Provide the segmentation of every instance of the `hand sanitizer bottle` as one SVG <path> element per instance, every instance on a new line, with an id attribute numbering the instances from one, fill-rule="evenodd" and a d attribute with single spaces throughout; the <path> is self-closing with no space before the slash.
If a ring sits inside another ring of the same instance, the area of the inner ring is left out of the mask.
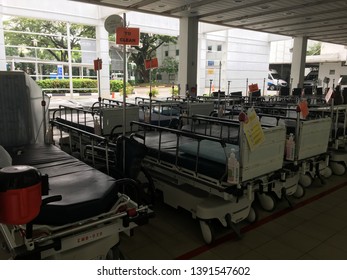
<path id="1" fill-rule="evenodd" d="M 233 184 L 238 184 L 239 182 L 239 163 L 236 157 L 235 153 L 235 149 L 231 149 L 231 152 L 228 159 L 228 177 L 227 182 Z"/>
<path id="2" fill-rule="evenodd" d="M 289 137 L 290 138 L 286 140 L 286 160 L 288 160 L 293 161 L 295 156 L 295 144 L 294 137 L 293 133 L 290 133 Z"/>

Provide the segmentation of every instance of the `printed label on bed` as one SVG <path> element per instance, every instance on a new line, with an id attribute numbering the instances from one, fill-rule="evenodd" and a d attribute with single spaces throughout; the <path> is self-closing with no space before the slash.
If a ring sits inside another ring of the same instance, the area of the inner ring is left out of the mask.
<path id="1" fill-rule="evenodd" d="M 247 118 L 243 126 L 243 129 L 245 134 L 251 151 L 255 150 L 260 144 L 264 142 L 264 135 L 263 130 L 260 123 L 257 115 L 253 107 L 247 110 Z"/>

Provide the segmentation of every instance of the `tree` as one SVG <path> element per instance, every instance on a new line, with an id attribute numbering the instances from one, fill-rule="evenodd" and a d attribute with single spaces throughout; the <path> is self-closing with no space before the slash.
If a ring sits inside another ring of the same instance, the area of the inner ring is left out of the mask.
<path id="1" fill-rule="evenodd" d="M 4 33 L 5 42 L 7 46 L 10 45 L 14 47 L 6 47 L 6 56 L 27 56 L 34 57 L 35 49 L 33 48 L 35 43 L 37 47 L 48 48 L 41 51 L 36 54 L 39 59 L 48 60 L 52 60 L 64 62 L 68 62 L 68 46 L 66 34 L 67 34 L 67 23 L 64 22 L 33 19 L 17 17 L 13 17 L 10 19 L 3 22 L 5 32 Z M 72 50 L 80 50 L 80 37 L 95 38 L 96 36 L 95 27 L 76 24 L 70 24 L 70 42 Z M 81 61 L 81 52 L 72 52 L 72 57 L 75 62 Z M 14 46 L 22 46 L 19 48 Z M 15 32 L 20 31 L 21 33 Z"/>
<path id="2" fill-rule="evenodd" d="M 306 53 L 306 55 L 310 56 L 313 55 L 320 55 L 321 49 L 321 44 L 322 43 L 318 42 L 310 46 L 309 47 Z"/>
<path id="3" fill-rule="evenodd" d="M 161 66 L 158 70 L 160 71 L 158 72 L 164 72 L 168 74 L 170 79 L 170 75 L 173 74 L 177 74 L 178 72 L 179 63 L 175 58 L 171 57 L 166 57 L 163 61 Z"/>
<path id="4" fill-rule="evenodd" d="M 136 53 L 132 53 L 129 60 L 133 62 L 137 65 L 137 69 L 138 79 L 148 83 L 149 79 L 149 71 L 145 69 L 145 65 L 144 60 L 149 59 L 155 57 L 157 49 L 165 43 L 177 43 L 177 38 L 172 36 L 143 33 L 140 33 L 140 46 L 133 46 L 137 51 Z"/>

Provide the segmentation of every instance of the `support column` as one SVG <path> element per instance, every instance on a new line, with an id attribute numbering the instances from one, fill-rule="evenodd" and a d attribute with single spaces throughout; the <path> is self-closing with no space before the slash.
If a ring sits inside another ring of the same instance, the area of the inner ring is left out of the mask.
<path id="1" fill-rule="evenodd" d="M 2 1 L 0 1 L 0 70 L 3 71 L 7 70 L 6 67 L 6 60 L 5 45 L 4 38 L 3 21 L 3 8 Z"/>
<path id="2" fill-rule="evenodd" d="M 109 65 L 110 63 L 109 52 L 108 33 L 104 27 L 104 21 L 103 19 L 99 19 L 99 23 L 96 27 L 96 55 L 95 59 L 100 58 L 102 59 L 102 69 L 100 72 L 100 85 L 101 97 L 104 98 L 110 98 L 110 77 Z"/>
<path id="3" fill-rule="evenodd" d="M 197 68 L 198 46 L 198 19 L 195 17 L 190 17 L 186 18 L 181 18 L 180 21 L 179 49 L 180 53 L 178 80 L 180 90 L 179 95 L 181 96 L 185 96 L 186 90 L 197 86 Z"/>
<path id="4" fill-rule="evenodd" d="M 306 59 L 307 39 L 307 37 L 296 37 L 294 38 L 293 51 L 292 61 L 291 72 L 292 88 L 301 88 L 303 87 L 304 75 Z"/>

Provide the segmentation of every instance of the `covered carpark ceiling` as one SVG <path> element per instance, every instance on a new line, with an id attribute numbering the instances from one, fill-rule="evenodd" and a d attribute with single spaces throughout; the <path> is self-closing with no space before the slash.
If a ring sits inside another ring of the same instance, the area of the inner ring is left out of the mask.
<path id="1" fill-rule="evenodd" d="M 231 27 L 258 31 L 294 37 L 307 37 L 308 39 L 337 44 L 347 45 L 347 0 L 233 0 L 72 0 L 75 1 L 127 10 L 179 18 L 182 17 L 198 17 L 201 22 Z"/>

